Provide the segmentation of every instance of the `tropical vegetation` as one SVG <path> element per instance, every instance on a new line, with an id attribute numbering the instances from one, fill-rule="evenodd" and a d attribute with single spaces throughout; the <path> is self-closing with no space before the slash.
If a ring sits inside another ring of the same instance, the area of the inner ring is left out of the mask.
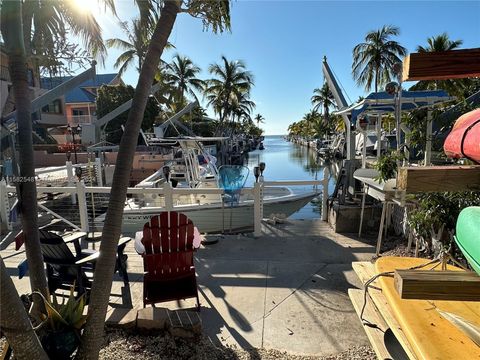
<path id="1" fill-rule="evenodd" d="M 202 69 L 196 65 L 187 57 L 176 54 L 171 62 L 166 65 L 166 80 L 174 90 L 173 96 L 181 103 L 185 103 L 185 94 L 189 95 L 198 101 L 198 97 L 197 94 L 202 94 L 205 86 L 205 82 L 197 77 Z"/>
<path id="2" fill-rule="evenodd" d="M 313 94 L 311 98 L 311 102 L 313 106 L 313 110 L 317 111 L 320 107 L 322 109 L 325 121 L 328 121 L 329 117 L 330 108 L 334 107 L 336 106 L 334 98 L 332 93 L 329 88 L 327 83 L 323 83 L 325 84 L 320 88 L 315 88 Z"/>
<path id="3" fill-rule="evenodd" d="M 363 85 L 368 92 L 373 86 L 374 91 L 378 92 L 379 87 L 389 82 L 395 75 L 393 69 L 394 65 L 402 62 L 402 58 L 407 54 L 407 50 L 391 37 L 400 35 L 400 28 L 390 25 L 386 25 L 379 29 L 368 33 L 365 37 L 365 41 L 357 45 L 353 49 L 353 53 L 352 74 L 358 85 Z"/>
<path id="4" fill-rule="evenodd" d="M 222 55 L 220 64 L 215 63 L 210 65 L 208 70 L 213 77 L 206 81 L 205 95 L 208 103 L 219 117 L 221 124 L 228 120 L 233 122 L 235 117 L 239 120 L 243 117 L 248 116 L 255 106 L 250 97 L 250 92 L 254 83 L 253 76 L 250 71 L 246 70 L 246 65 L 242 60 L 231 61 Z"/>

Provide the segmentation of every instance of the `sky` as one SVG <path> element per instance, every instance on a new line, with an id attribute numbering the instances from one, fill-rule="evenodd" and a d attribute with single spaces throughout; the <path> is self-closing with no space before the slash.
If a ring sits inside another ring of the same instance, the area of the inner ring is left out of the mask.
<path id="1" fill-rule="evenodd" d="M 412 53 L 418 45 L 426 45 L 427 38 L 447 32 L 452 40 L 463 40 L 462 48 L 480 47 L 480 1 L 293 1 L 252 1 L 238 0 L 231 3 L 232 31 L 217 35 L 204 30 L 201 21 L 186 14 L 179 15 L 169 40 L 176 48 L 165 52 L 162 58 L 168 62 L 176 53 L 188 56 L 202 69 L 201 78 L 209 78 L 208 65 L 219 61 L 223 54 L 230 60 L 242 59 L 255 78 L 255 85 L 251 92 L 251 98 L 258 104 L 254 112 L 262 114 L 266 120 L 261 126 L 267 135 L 286 134 L 288 125 L 301 119 L 312 107 L 310 100 L 314 88 L 321 87 L 324 81 L 321 66 L 324 55 L 344 90 L 344 95 L 353 102 L 365 93 L 364 89 L 356 85 L 351 73 L 353 47 L 363 41 L 367 32 L 378 29 L 385 25 L 394 25 L 400 28 L 400 35 L 395 39 Z M 105 39 L 124 36 L 117 25 L 118 21 L 112 15 L 98 15 Z M 137 16 L 133 0 L 117 1 L 117 15 L 123 22 Z M 98 68 L 97 73 L 116 72 L 113 65 L 121 51 L 110 49 L 104 68 Z M 138 78 L 138 72 L 132 66 L 123 77 L 124 82 L 135 86 Z M 78 0 L 85 5 L 88 1 Z M 408 88 L 412 83 L 404 83 Z"/>

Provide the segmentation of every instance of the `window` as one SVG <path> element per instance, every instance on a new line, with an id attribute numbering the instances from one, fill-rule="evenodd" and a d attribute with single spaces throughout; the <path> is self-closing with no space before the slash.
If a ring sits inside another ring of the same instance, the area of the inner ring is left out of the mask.
<path id="1" fill-rule="evenodd" d="M 58 100 L 55 100 L 51 103 L 50 104 L 43 107 L 42 110 L 43 113 L 58 114 L 62 114 L 62 110 L 61 101 L 57 99 Z"/>
<path id="2" fill-rule="evenodd" d="M 72 115 L 74 116 L 78 116 L 85 115 L 85 113 L 83 109 L 72 109 Z"/>

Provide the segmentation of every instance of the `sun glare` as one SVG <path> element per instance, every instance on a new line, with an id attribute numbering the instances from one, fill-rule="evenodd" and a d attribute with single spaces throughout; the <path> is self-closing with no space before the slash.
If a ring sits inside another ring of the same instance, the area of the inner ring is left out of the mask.
<path id="1" fill-rule="evenodd" d="M 81 12 L 89 12 L 93 13 L 97 12 L 99 4 L 98 5 L 98 0 L 73 0 L 74 3 L 76 8 Z"/>

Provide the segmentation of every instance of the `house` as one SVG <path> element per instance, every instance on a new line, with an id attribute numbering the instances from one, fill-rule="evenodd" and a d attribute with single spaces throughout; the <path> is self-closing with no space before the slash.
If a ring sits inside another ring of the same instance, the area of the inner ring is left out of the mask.
<path id="1" fill-rule="evenodd" d="M 15 103 L 12 95 L 10 92 L 12 84 L 8 66 L 9 60 L 3 44 L 0 41 L 0 110 L 3 115 L 7 115 L 15 110 Z M 47 127 L 66 125 L 66 117 L 63 111 L 64 107 L 64 98 L 63 96 L 59 98 L 50 106 L 43 108 L 41 112 L 34 114 L 33 117 L 37 126 L 46 128 Z M 30 88 L 30 95 L 32 100 L 40 96 L 48 91 L 41 86 L 41 80 L 38 66 L 34 66 L 32 62 L 28 60 L 27 64 L 29 88 Z"/>
<path id="2" fill-rule="evenodd" d="M 64 111 L 68 124 L 73 127 L 79 124 L 90 124 L 96 120 L 96 98 L 98 88 L 103 85 L 118 85 L 123 83 L 119 75 L 114 72 L 109 74 L 97 74 L 94 79 L 88 80 L 83 83 L 79 86 L 67 92 L 64 96 L 65 100 Z M 72 76 L 67 76 L 63 77 L 55 77 L 41 78 L 41 87 L 45 89 L 51 89 L 72 78 Z M 55 111 L 59 109 L 60 104 L 54 102 L 48 106 L 50 111 Z"/>

